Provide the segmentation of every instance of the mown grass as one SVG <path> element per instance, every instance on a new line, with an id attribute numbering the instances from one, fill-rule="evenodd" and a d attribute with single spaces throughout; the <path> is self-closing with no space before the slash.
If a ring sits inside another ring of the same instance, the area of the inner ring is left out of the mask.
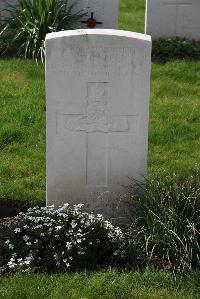
<path id="1" fill-rule="evenodd" d="M 69 298 L 73 299 L 82 298 L 86 299 L 88 298 L 97 299 L 103 298 L 116 299 L 121 298 L 126 299 L 138 299 L 142 298 L 155 299 L 161 298 L 180 299 L 193 299 L 200 298 L 199 293 L 199 278 L 197 274 L 191 275 L 183 278 L 182 282 L 176 281 L 174 279 L 169 273 L 159 273 L 148 271 L 143 273 L 135 272 L 126 272 L 122 273 L 112 270 L 107 270 L 94 273 L 89 273 L 85 272 L 72 274 L 54 275 L 35 275 L 33 274 L 25 275 L 20 274 L 6 277 L 0 280 L 0 286 L 1 290 L 0 295 L 0 299 L 18 298 L 23 299 L 27 298 L 36 299 L 50 298 L 55 299 Z"/>
<path id="2" fill-rule="evenodd" d="M 171 61 L 164 65 L 158 64 L 153 64 L 152 69 L 152 81 L 151 96 L 150 119 L 149 142 L 149 154 L 148 167 L 150 177 L 157 175 L 162 177 L 176 173 L 180 176 L 185 176 L 190 173 L 195 172 L 200 167 L 200 84 L 200 62 Z"/>
<path id="3" fill-rule="evenodd" d="M 44 70 L 42 65 L 37 65 L 31 61 L 14 59 L 16 60 L 0 60 L 0 66 L 1 70 L 0 77 L 0 102 L 1 106 L 0 115 L 0 155 L 1 159 L 0 168 L 0 200 L 16 200 L 34 202 L 39 202 L 44 201 L 45 195 L 45 101 L 44 78 Z M 175 172 L 178 176 L 185 176 L 199 168 L 200 162 L 200 83 L 200 62 L 171 61 L 165 64 L 152 64 L 152 78 L 149 139 L 149 149 L 148 164 L 149 178 L 157 176 L 165 178 L 167 175 L 171 175 Z"/>
<path id="4" fill-rule="evenodd" d="M 139 32 L 143 33 L 144 32 L 145 24 L 145 0 L 120 0 L 119 3 L 119 28 L 125 30 Z"/>
<path id="5" fill-rule="evenodd" d="M 45 185 L 45 106 L 44 83 L 44 73 L 42 65 L 37 66 L 34 62 L 26 60 L 1 60 L 0 65 L 1 70 L 0 79 L 0 103 L 1 107 L 0 116 L 0 155 L 1 159 L 0 168 L 0 200 L 20 200 L 39 201 L 44 199 Z"/>

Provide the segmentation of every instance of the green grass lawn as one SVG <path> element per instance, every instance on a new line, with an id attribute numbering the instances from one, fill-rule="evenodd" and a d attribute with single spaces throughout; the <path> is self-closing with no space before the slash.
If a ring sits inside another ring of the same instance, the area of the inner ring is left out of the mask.
<path id="1" fill-rule="evenodd" d="M 0 63 L 0 102 L 1 106 L 0 115 L 0 154 L 1 158 L 0 169 L 0 200 L 15 200 L 35 202 L 39 202 L 45 198 L 45 102 L 44 79 L 44 70 L 42 65 L 36 65 L 33 61 L 16 60 L 1 60 Z M 152 64 L 152 71 L 151 97 L 150 118 L 148 169 L 150 178 L 158 175 L 163 178 L 167 175 L 171 175 L 175 172 L 179 176 L 186 175 L 199 168 L 200 162 L 200 74 L 200 62 L 193 62 L 176 61 L 165 64 Z"/>
<path id="2" fill-rule="evenodd" d="M 90 298 L 105 299 L 109 298 L 118 299 L 161 299 L 195 299 L 200 298 L 199 291 L 199 278 L 195 275 L 186 276 L 181 283 L 175 282 L 173 277 L 168 273 L 156 273 L 148 271 L 143 273 L 133 272 L 117 273 L 119 272 L 109 270 L 92 273 L 81 273 L 57 275 L 20 275 L 10 276 L 0 279 L 0 299 L 42 299 L 46 298 L 53 299 L 85 299 Z"/>
<path id="3" fill-rule="evenodd" d="M 0 200 L 34 200 L 39 201 L 44 198 L 45 188 L 45 106 L 44 83 L 44 73 L 42 65 L 38 66 L 33 61 L 17 60 L 13 60 L 7 61 L 1 60 L 0 65 L 2 71 L 0 77 L 0 102 L 1 106 L 0 117 L 0 154 L 1 158 L 0 169 Z"/>
<path id="4" fill-rule="evenodd" d="M 119 25 L 120 29 L 138 32 L 144 33 L 145 23 L 145 5 L 146 1 L 144 0 L 119 0 Z"/>
<path id="5" fill-rule="evenodd" d="M 1 106 L 0 115 L 0 201 L 27 201 L 31 203 L 44 202 L 45 196 L 45 101 L 44 78 L 44 70 L 42 65 L 37 65 L 31 61 L 14 59 L 16 60 L 0 60 L 0 102 Z M 183 176 L 198 169 L 200 164 L 200 91 L 200 62 L 173 61 L 166 64 L 152 64 L 152 81 L 151 96 L 149 142 L 148 171 L 150 178 L 155 176 L 164 177 L 171 175 L 175 172 L 178 176 Z M 145 0 L 120 0 L 120 28 L 130 30 L 143 31 L 144 25 L 144 14 Z"/>
<path id="6" fill-rule="evenodd" d="M 0 77 L 0 102 L 1 106 L 0 115 L 0 156 L 1 160 L 0 167 L 0 202 L 7 201 L 14 203 L 15 201 L 44 202 L 45 196 L 45 102 L 44 79 L 44 71 L 41 65 L 37 66 L 33 61 L 13 60 L 8 61 L 0 60 L 0 66 L 1 70 Z M 144 27 L 144 12 L 145 0 L 120 0 L 120 9 L 119 24 L 121 29 L 138 31 L 142 32 Z"/>

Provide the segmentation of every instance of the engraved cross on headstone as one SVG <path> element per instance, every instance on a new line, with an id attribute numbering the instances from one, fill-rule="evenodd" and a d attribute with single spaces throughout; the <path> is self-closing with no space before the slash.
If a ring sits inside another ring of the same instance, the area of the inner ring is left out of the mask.
<path id="1" fill-rule="evenodd" d="M 178 34 L 178 20 L 179 12 L 182 7 L 191 7 L 192 5 L 191 1 L 185 2 L 186 1 L 180 2 L 180 0 L 172 0 L 171 2 L 167 1 L 169 2 L 164 2 L 163 4 L 168 7 L 174 7 L 176 9 L 175 24 L 175 34 Z"/>
<path id="2" fill-rule="evenodd" d="M 85 115 L 75 114 L 71 115 L 58 113 L 57 118 L 57 130 L 77 132 L 86 132 L 86 185 L 93 186 L 108 186 L 108 162 L 109 140 L 109 135 L 118 134 L 123 132 L 125 133 L 130 131 L 130 125 L 129 120 L 138 115 L 112 115 L 109 108 L 108 97 L 109 82 L 89 82 L 87 85 L 87 106 Z"/>

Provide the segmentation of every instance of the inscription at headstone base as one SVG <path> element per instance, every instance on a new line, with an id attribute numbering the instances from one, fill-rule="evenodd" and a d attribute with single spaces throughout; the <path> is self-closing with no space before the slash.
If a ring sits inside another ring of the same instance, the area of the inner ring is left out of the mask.
<path id="1" fill-rule="evenodd" d="M 146 0 L 146 27 L 145 32 L 151 35 L 153 39 L 172 37 L 188 38 L 189 39 L 200 40 L 200 20 L 199 16 L 200 12 L 200 0 Z"/>
<path id="2" fill-rule="evenodd" d="M 130 182 L 130 177 L 142 181 L 146 175 L 148 128 L 148 119 L 151 43 L 150 37 L 145 35 L 115 30 L 82 29 L 78 30 L 48 34 L 46 40 L 46 85 L 47 107 L 47 204 L 78 203 L 84 203 L 86 211 L 93 211 L 97 213 L 103 213 L 106 218 L 113 218 L 126 217 L 129 208 L 119 202 L 120 194 Z"/>

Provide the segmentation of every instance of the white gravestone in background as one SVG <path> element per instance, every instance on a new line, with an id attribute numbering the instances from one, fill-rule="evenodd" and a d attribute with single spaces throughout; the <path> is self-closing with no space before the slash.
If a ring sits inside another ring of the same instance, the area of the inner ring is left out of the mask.
<path id="1" fill-rule="evenodd" d="M 91 13 L 94 13 L 94 17 L 98 23 L 99 22 L 103 24 L 98 24 L 97 23 L 96 28 L 104 28 L 108 29 L 109 28 L 116 29 L 118 26 L 118 0 L 79 0 L 76 5 L 74 9 L 75 11 L 78 10 L 83 10 L 89 14 L 83 18 L 83 21 L 87 21 L 88 19 L 91 15 Z M 80 23 L 80 27 L 82 28 L 86 28 L 88 24 L 84 23 Z M 74 0 L 70 0 L 69 4 L 70 3 L 76 2 Z"/>
<path id="2" fill-rule="evenodd" d="M 82 10 L 88 13 L 88 15 L 84 17 L 83 16 L 83 21 L 87 21 L 90 17 L 92 12 L 94 14 L 93 18 L 97 21 L 96 28 L 111 28 L 116 29 L 118 26 L 118 0 L 68 0 L 69 5 L 70 4 L 74 3 L 78 2 L 77 3 L 74 8 L 74 12 Z M 17 6 L 18 2 L 18 0 L 0 0 L 0 10 L 7 8 L 7 3 Z M 87 27 L 87 23 L 81 23 L 78 25 L 82 28 L 86 28 Z M 8 13 L 4 12 L 0 14 L 5 17 Z"/>
<path id="3" fill-rule="evenodd" d="M 123 214 L 116 209 L 119 199 L 119 192 L 123 191 L 123 186 L 131 184 L 130 177 L 142 181 L 146 175 L 147 159 L 148 119 L 150 84 L 151 40 L 149 36 L 125 31 L 98 29 L 81 29 L 77 30 L 48 34 L 46 40 L 46 86 L 47 108 L 47 205 L 67 203 L 84 203 L 87 211 L 93 211 L 101 213 L 110 218 Z"/>
<path id="4" fill-rule="evenodd" d="M 173 37 L 187 38 L 189 39 L 200 40 L 200 0 L 147 0 L 146 11 L 146 28 L 145 32 L 151 35 L 153 39 Z"/>
<path id="5" fill-rule="evenodd" d="M 2 18 L 10 16 L 8 15 L 10 14 L 6 11 L 4 10 L 7 9 L 9 8 L 9 5 L 15 6 L 17 7 L 19 3 L 18 0 L 0 0 L 0 17 Z"/>

